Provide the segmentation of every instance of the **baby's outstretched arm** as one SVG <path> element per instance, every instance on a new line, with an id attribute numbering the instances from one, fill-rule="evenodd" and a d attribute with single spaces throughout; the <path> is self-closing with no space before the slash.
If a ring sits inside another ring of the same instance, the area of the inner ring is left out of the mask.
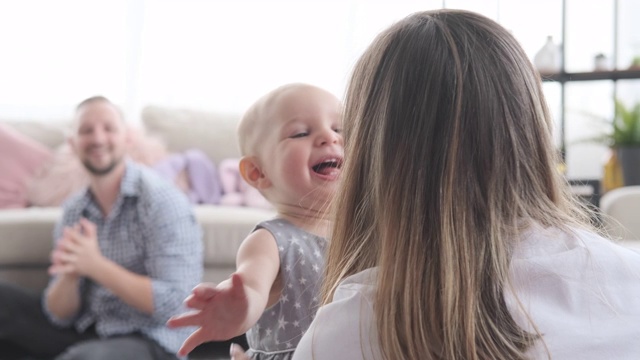
<path id="1" fill-rule="evenodd" d="M 185 300 L 185 305 L 195 310 L 172 317 L 167 324 L 171 328 L 186 326 L 195 326 L 199 327 L 185 341 L 178 353 L 182 356 L 187 354 L 200 344 L 212 340 L 221 340 L 233 337 L 239 331 L 242 321 L 246 316 L 248 309 L 248 300 L 242 279 L 238 274 L 233 274 L 231 278 L 217 285 L 204 283 L 194 288 L 192 295 Z"/>
<path id="2" fill-rule="evenodd" d="M 172 317 L 167 324 L 171 327 L 195 326 L 199 328 L 186 339 L 178 353 L 181 357 L 187 354 L 200 344 L 208 341 L 221 340 L 226 340 L 244 333 L 256 323 L 266 308 L 277 301 L 281 289 L 277 289 L 273 286 L 278 276 L 280 263 L 278 249 L 274 238 L 267 230 L 259 229 L 248 236 L 243 242 L 238 252 L 237 259 L 237 271 L 228 279 L 216 285 L 204 283 L 197 286 L 185 301 L 185 305 L 195 310 Z"/>

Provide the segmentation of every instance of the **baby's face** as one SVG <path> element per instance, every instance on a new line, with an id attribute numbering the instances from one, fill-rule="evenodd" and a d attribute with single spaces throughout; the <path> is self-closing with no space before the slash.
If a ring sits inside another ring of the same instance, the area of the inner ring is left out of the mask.
<path id="1" fill-rule="evenodd" d="M 335 192 L 343 160 L 343 140 L 341 132 L 341 105 L 339 100 L 331 94 L 320 89 L 308 87 L 287 90 L 277 98 L 267 111 L 268 117 L 269 135 L 264 140 L 260 156 L 264 171 L 272 184 L 269 196 L 270 200 L 286 204 L 316 207 L 325 205 Z"/>

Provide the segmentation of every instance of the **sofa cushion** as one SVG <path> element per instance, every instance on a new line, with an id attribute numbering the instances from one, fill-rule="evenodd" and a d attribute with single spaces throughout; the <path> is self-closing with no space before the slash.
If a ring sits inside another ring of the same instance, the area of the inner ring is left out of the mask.
<path id="1" fill-rule="evenodd" d="M 216 164 L 227 158 L 239 157 L 239 149 L 236 137 L 236 130 L 240 115 L 235 115 L 186 109 L 174 108 L 151 105 L 144 108 L 141 113 L 143 125 L 147 131 L 162 138 L 170 152 L 182 152 L 189 149 L 196 148 L 201 150 Z"/>
<path id="2" fill-rule="evenodd" d="M 203 229 L 204 259 L 205 267 L 224 265 L 235 267 L 235 261 L 238 248 L 244 239 L 254 228 L 259 222 L 273 218 L 275 215 L 275 211 L 255 208 L 227 206 L 201 205 L 194 208 L 195 214 Z"/>
<path id="3" fill-rule="evenodd" d="M 20 266 L 18 267 L 0 267 L 0 282 L 15 284 L 34 291 L 40 291 L 45 288 L 49 280 L 49 276 L 47 270 L 48 266 Z"/>
<path id="4" fill-rule="evenodd" d="M 0 170 L 0 208 L 21 208 L 27 206 L 27 184 L 37 172 L 41 170 L 45 164 L 49 162 L 52 156 L 52 150 L 46 147 L 42 144 L 16 130 L 12 127 L 5 124 L 0 123 Z"/>
<path id="5" fill-rule="evenodd" d="M 66 139 L 70 125 L 70 121 L 65 120 L 35 121 L 3 120 L 2 122 L 10 126 L 19 132 L 28 137 L 35 140 L 51 149 L 55 149 L 66 141 Z"/>
<path id="6" fill-rule="evenodd" d="M 0 268 L 8 266 L 47 266 L 49 262 L 49 256 L 53 246 L 53 232 L 54 226 L 62 214 L 61 208 L 44 208 L 33 207 L 22 209 L 0 210 L 0 248 Z"/>

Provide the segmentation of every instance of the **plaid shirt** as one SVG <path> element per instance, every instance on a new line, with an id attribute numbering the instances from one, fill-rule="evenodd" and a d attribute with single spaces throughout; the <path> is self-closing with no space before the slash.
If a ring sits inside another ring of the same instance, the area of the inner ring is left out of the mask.
<path id="1" fill-rule="evenodd" d="M 72 319 L 59 319 L 52 314 L 43 302 L 45 312 L 54 324 L 64 327 L 73 325 L 78 331 L 83 332 L 94 323 L 99 336 L 104 337 L 139 332 L 156 341 L 168 351 L 175 353 L 186 338 L 194 329 L 186 328 L 171 330 L 165 324 L 169 317 L 184 311 L 183 301 L 203 276 L 203 264 L 202 233 L 187 198 L 170 184 L 139 164 L 127 161 L 126 171 L 121 184 L 120 193 L 108 217 L 103 216 L 89 189 L 69 199 L 63 206 L 64 214 L 54 233 L 54 241 L 60 239 L 64 226 L 72 226 L 83 216 L 96 225 L 100 249 L 103 255 L 128 270 L 151 278 L 154 303 L 154 315 L 148 315 L 128 305 L 109 290 L 87 278 L 81 279 L 82 308 Z"/>

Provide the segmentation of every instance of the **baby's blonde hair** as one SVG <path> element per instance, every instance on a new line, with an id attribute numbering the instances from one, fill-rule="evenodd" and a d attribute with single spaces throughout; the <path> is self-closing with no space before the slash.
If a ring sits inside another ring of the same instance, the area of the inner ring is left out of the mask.
<path id="1" fill-rule="evenodd" d="M 239 123 L 237 130 L 237 134 L 239 143 L 240 151 L 243 156 L 250 155 L 255 155 L 259 153 L 260 138 L 264 138 L 265 132 L 269 130 L 268 123 L 271 117 L 272 106 L 275 104 L 282 94 L 289 91 L 310 88 L 319 89 L 315 86 L 303 83 L 290 83 L 281 86 L 271 91 L 264 95 L 251 105 L 245 113 Z"/>

